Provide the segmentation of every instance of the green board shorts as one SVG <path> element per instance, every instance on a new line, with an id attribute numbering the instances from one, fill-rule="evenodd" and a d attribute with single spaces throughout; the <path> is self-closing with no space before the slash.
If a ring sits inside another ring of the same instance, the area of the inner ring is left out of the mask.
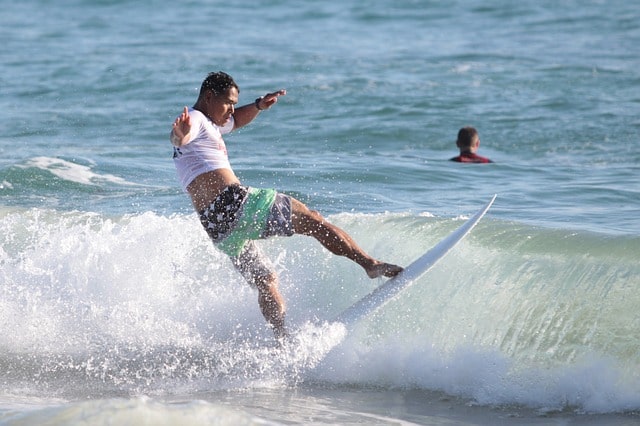
<path id="1" fill-rule="evenodd" d="M 273 236 L 290 236 L 294 234 L 292 215 L 291 198 L 272 189 L 262 189 L 246 187 L 238 185 L 227 186 L 207 209 L 200 213 L 200 221 L 215 245 L 231 258 L 236 268 L 251 282 L 249 277 L 262 276 L 272 272 L 273 268 L 270 263 L 260 252 L 253 240 L 263 239 Z"/>

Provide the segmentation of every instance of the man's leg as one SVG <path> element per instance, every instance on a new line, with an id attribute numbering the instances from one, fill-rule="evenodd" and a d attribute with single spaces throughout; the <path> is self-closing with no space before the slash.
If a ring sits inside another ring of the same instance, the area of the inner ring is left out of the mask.
<path id="1" fill-rule="evenodd" d="M 355 262 L 364 268 L 370 278 L 375 278 L 380 276 L 393 277 L 403 270 L 402 268 L 396 265 L 381 262 L 373 258 L 361 249 L 351 237 L 343 230 L 325 220 L 318 212 L 311 210 L 301 202 L 291 197 L 292 209 L 292 220 L 295 233 L 311 236 L 315 238 L 327 249 L 331 252 L 337 255 L 346 257 Z"/>
<path id="2" fill-rule="evenodd" d="M 246 280 L 258 289 L 258 301 L 260 309 L 265 319 L 271 326 L 277 339 L 284 338 L 287 334 L 284 324 L 285 320 L 285 306 L 284 301 L 278 289 L 278 278 L 273 266 L 269 260 L 263 255 L 253 241 L 249 241 L 239 256 L 231 259 L 234 265 Z"/>
<path id="3" fill-rule="evenodd" d="M 285 306 L 284 301 L 278 289 L 278 280 L 276 275 L 273 274 L 265 277 L 256 277 L 255 281 L 258 291 L 258 300 L 259 306 L 264 317 L 271 326 L 275 336 L 278 340 L 287 336 L 285 325 Z"/>

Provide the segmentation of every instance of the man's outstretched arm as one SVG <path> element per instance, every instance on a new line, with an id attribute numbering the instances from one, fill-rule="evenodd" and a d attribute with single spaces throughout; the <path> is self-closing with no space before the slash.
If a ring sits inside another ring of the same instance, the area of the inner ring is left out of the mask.
<path id="1" fill-rule="evenodd" d="M 235 120 L 234 130 L 248 124 L 256 118 L 260 111 L 266 110 L 270 108 L 278 101 L 278 97 L 286 95 L 286 90 L 282 89 L 275 92 L 269 93 L 258 99 L 253 103 L 245 105 L 236 109 L 234 113 L 234 122 Z"/>

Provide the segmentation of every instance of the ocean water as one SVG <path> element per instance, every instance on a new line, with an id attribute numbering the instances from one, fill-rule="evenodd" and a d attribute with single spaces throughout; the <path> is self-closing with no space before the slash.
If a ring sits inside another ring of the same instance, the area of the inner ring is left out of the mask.
<path id="1" fill-rule="evenodd" d="M 296 2 L 289 0 L 234 2 L 30 0 L 3 3 L 0 19 L 0 341 L 0 424 L 402 424 L 457 425 L 636 424 L 640 419 L 640 147 L 640 9 L 629 1 L 460 1 Z M 379 259 L 405 265 L 437 243 L 497 193 L 495 205 L 469 236 L 418 282 L 349 332 L 329 319 L 383 282 L 369 279 L 355 264 L 329 254 L 314 240 L 299 236 L 260 242 L 278 268 L 294 339 L 288 346 L 278 349 L 258 310 L 256 296 L 208 240 L 176 178 L 168 138 L 171 124 L 184 105 L 192 105 L 207 72 L 228 71 L 239 83 L 241 105 L 269 91 L 286 87 L 287 95 L 248 126 L 226 137 L 232 165 L 244 184 L 276 188 L 297 197 L 352 234 L 362 247 Z M 496 161 L 488 165 L 452 164 L 458 128 L 473 124 L 481 133 L 480 153 Z"/>

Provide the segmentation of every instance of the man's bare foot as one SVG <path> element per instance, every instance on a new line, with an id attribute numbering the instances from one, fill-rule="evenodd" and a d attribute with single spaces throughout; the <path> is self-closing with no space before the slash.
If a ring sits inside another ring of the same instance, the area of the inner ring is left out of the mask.
<path id="1" fill-rule="evenodd" d="M 371 278 L 376 278 L 381 276 L 390 277 L 394 277 L 400 273 L 403 269 L 402 267 L 395 265 L 387 263 L 377 262 L 370 269 L 366 269 L 367 275 Z"/>
<path id="2" fill-rule="evenodd" d="M 281 312 L 276 318 L 272 318 L 269 322 L 270 327 L 271 327 L 275 337 L 278 342 L 282 343 L 289 335 L 288 331 L 285 325 L 285 312 Z"/>
<path id="3" fill-rule="evenodd" d="M 276 339 L 280 342 L 289 337 L 289 334 L 287 330 L 284 326 L 277 327 L 273 327 L 273 332 Z"/>

